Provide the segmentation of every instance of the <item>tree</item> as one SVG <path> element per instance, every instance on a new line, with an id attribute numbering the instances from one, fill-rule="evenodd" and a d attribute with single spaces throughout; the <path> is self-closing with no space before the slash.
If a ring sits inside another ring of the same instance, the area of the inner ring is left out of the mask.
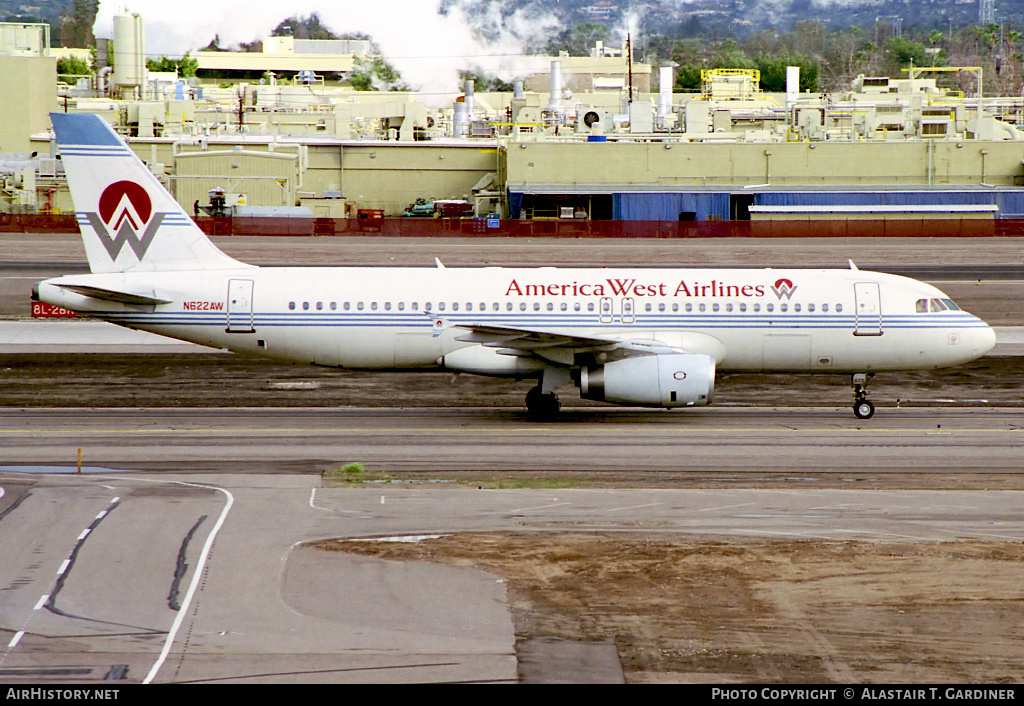
<path id="1" fill-rule="evenodd" d="M 271 32 L 271 36 L 291 36 L 296 39 L 329 40 L 334 40 L 340 38 L 324 24 L 318 14 L 315 12 L 307 17 L 293 16 L 279 23 Z"/>
<path id="2" fill-rule="evenodd" d="M 87 61 L 77 57 L 63 57 L 57 60 L 57 74 L 63 76 L 87 76 L 93 73 Z"/>
<path id="3" fill-rule="evenodd" d="M 409 87 L 402 81 L 399 72 L 384 59 L 380 57 L 357 58 L 355 60 L 355 70 L 349 74 L 348 80 L 351 86 L 358 91 L 408 91 Z"/>
<path id="4" fill-rule="evenodd" d="M 180 59 L 174 59 L 166 57 L 162 57 L 159 59 L 147 59 L 146 64 L 148 70 L 156 72 L 176 72 L 181 77 L 194 77 L 198 68 L 198 61 L 187 53 Z"/>
<path id="5" fill-rule="evenodd" d="M 70 9 L 65 7 L 58 31 L 62 44 L 67 47 L 86 48 L 95 45 L 95 38 L 92 31 L 99 5 L 99 0 L 72 0 L 72 5 Z"/>

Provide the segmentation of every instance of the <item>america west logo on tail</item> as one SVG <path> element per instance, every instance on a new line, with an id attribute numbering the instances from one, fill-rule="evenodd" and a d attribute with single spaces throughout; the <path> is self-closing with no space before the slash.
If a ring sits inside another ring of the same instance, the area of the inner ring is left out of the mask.
<path id="1" fill-rule="evenodd" d="M 153 212 L 150 196 L 142 186 L 130 181 L 118 181 L 108 186 L 99 198 L 98 212 L 85 212 L 88 220 L 97 233 L 101 242 L 112 260 L 116 260 L 126 243 L 140 261 L 143 259 L 166 214 Z"/>

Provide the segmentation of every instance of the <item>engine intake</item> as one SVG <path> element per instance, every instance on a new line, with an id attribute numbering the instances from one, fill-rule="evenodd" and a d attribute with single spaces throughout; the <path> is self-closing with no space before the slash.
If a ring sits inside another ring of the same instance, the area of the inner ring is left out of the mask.
<path id="1" fill-rule="evenodd" d="M 581 368 L 579 385 L 581 398 L 627 405 L 666 407 L 701 406 L 709 404 L 713 396 L 715 371 L 715 361 L 709 356 L 697 354 L 662 354 L 627 358 L 592 367 Z"/>

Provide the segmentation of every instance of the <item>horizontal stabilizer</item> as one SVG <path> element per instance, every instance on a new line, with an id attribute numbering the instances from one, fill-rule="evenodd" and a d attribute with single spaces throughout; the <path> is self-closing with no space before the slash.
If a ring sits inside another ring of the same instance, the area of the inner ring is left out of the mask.
<path id="1" fill-rule="evenodd" d="M 103 300 L 128 304 L 145 305 L 170 304 L 172 300 L 162 299 L 155 296 L 114 290 L 87 285 L 65 284 L 56 284 L 55 285 L 86 297 Z"/>

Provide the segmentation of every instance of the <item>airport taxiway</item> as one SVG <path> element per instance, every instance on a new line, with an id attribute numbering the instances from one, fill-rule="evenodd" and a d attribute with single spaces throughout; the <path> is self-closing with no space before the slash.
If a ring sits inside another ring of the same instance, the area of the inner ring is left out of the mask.
<path id="1" fill-rule="evenodd" d="M 7 470 L 0 473 L 0 550 L 5 558 L 0 567 L 0 683 L 128 683 L 137 681 L 211 683 L 518 681 L 515 636 L 504 579 L 475 569 L 422 562 L 401 562 L 319 550 L 305 543 L 324 538 L 422 540 L 448 533 L 509 532 L 571 532 L 683 538 L 917 542 L 968 540 L 1020 543 L 1024 538 L 1024 492 L 827 489 L 787 487 L 775 490 L 732 488 L 676 489 L 548 489 L 484 490 L 466 486 L 366 484 L 323 487 L 319 476 L 306 474 L 46 473 Z M 577 681 L 622 679 L 599 653 L 557 677 Z"/>
<path id="2" fill-rule="evenodd" d="M 1018 409 L 978 408 L 885 408 L 869 420 L 857 420 L 847 408 L 712 407 L 677 411 L 567 408 L 556 423 L 532 422 L 522 410 L 502 408 L 336 409 L 0 409 L 0 442 L 3 446 L 3 464 L 75 465 L 81 448 L 85 464 L 115 468 L 263 471 L 302 470 L 313 472 L 356 462 L 376 472 L 569 472 L 592 475 L 645 472 L 668 474 L 697 472 L 851 472 L 1003 473 L 1024 471 L 1024 418 Z"/>

